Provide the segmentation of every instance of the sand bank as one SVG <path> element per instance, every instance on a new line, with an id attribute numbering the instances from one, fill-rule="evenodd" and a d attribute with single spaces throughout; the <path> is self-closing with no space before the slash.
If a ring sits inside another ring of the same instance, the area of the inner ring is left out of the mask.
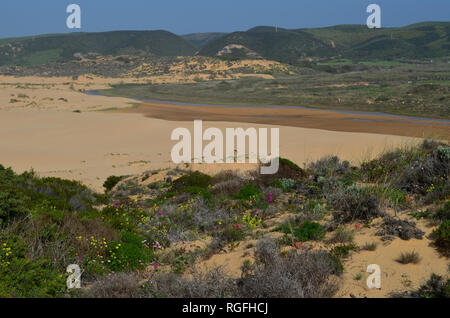
<path id="1" fill-rule="evenodd" d="M 32 168 L 43 176 L 54 176 L 79 180 L 97 190 L 102 190 L 102 184 L 109 175 L 125 175 L 136 174 L 147 170 L 174 167 L 171 161 L 170 152 L 175 142 L 170 140 L 171 131 L 178 127 L 185 127 L 193 131 L 193 122 L 181 122 L 147 118 L 138 114 L 99 112 L 75 113 L 49 110 L 44 111 L 32 110 L 0 110 L 0 163 L 6 166 L 10 166 L 19 172 Z M 204 129 L 213 126 L 225 131 L 225 128 L 272 127 L 280 127 L 280 155 L 290 159 L 301 165 L 329 154 L 335 154 L 356 164 L 395 146 L 416 142 L 416 138 L 364 133 L 336 132 L 326 130 L 243 123 L 219 122 L 204 122 Z M 203 164 L 199 167 L 210 174 L 222 169 L 229 169 L 231 165 L 225 164 L 211 165 Z M 239 167 L 245 170 L 255 167 L 249 164 Z"/>
<path id="2" fill-rule="evenodd" d="M 146 102 L 137 107 L 119 110 L 122 112 L 141 113 L 148 117 L 176 121 L 182 119 L 188 121 L 199 119 L 206 121 L 216 121 L 239 122 L 256 123 L 260 124 L 322 129 L 334 131 L 357 132 L 405 136 L 436 138 L 444 140 L 450 140 L 450 123 L 431 119 L 416 119 L 397 116 L 383 116 L 375 114 L 360 114 L 342 113 L 326 110 L 292 108 L 238 107 L 179 105 L 166 102 Z"/>

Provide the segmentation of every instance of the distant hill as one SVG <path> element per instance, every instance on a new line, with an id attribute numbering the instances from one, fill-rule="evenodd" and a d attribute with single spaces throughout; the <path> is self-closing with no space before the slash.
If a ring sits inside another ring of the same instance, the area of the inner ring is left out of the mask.
<path id="1" fill-rule="evenodd" d="M 323 28 L 290 30 L 270 27 L 256 27 L 244 32 L 234 32 L 210 42 L 201 49 L 199 54 L 209 56 L 217 55 L 224 48 L 233 44 L 242 46 L 251 51 L 255 52 L 265 58 L 281 61 L 294 61 L 304 57 L 324 57 L 339 56 L 349 58 L 367 59 L 406 58 L 422 58 L 446 56 L 450 56 L 450 22 L 426 22 L 399 28 L 370 29 L 362 25 L 341 25 Z"/>
<path id="2" fill-rule="evenodd" d="M 159 56 L 189 56 L 194 54 L 198 50 L 195 46 L 181 37 L 166 31 L 112 31 L 114 32 L 91 33 L 77 33 L 37 36 L 21 38 L 0 39 L 0 65 L 12 64 L 17 65 L 29 65 L 42 64 L 73 59 L 81 56 L 101 54 L 101 55 L 126 53 L 133 54 L 143 53 Z"/>
<path id="3" fill-rule="evenodd" d="M 79 33 L 47 35 L 20 38 L 0 39 L 0 65 L 34 65 L 71 60 L 87 56 L 127 54 L 143 54 L 159 56 L 190 56 L 194 55 L 231 57 L 232 58 L 264 58 L 284 62 L 296 62 L 303 59 L 337 57 L 361 60 L 412 58 L 428 58 L 450 56 L 450 22 L 425 22 L 399 28 L 370 29 L 362 25 L 342 25 L 320 28 L 291 30 L 266 26 L 256 27 L 243 32 L 223 33 L 198 33 L 179 36 L 166 31 L 120 31 L 97 33 Z"/>
<path id="4" fill-rule="evenodd" d="M 221 37 L 226 35 L 227 33 L 214 32 L 210 32 L 208 33 L 194 33 L 190 34 L 182 35 L 182 39 L 183 38 L 192 44 L 196 47 L 200 49 L 201 48 L 213 41 Z"/>
<path id="5" fill-rule="evenodd" d="M 289 30 L 271 27 L 256 27 L 244 32 L 234 32 L 219 38 L 209 43 L 200 50 L 199 55 L 213 56 L 217 54 L 226 47 L 234 44 L 243 46 L 263 57 L 274 60 L 285 61 L 303 56 L 331 56 L 336 54 L 335 50 L 328 44 L 322 40 L 315 37 L 310 33 L 299 30 Z"/>

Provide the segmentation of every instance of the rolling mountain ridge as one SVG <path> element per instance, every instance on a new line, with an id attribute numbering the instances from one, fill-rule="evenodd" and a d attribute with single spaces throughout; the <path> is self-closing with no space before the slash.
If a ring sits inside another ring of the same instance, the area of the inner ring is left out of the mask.
<path id="1" fill-rule="evenodd" d="M 97 55 L 119 55 L 123 54 L 136 55 L 142 54 L 156 56 L 220 56 L 224 58 L 261 58 L 284 62 L 295 62 L 308 58 L 324 58 L 337 57 L 364 60 L 411 58 L 429 58 L 450 56 L 450 22 L 425 22 L 403 27 L 397 28 L 370 29 L 362 25 L 342 25 L 320 28 L 290 30 L 265 26 L 256 27 L 248 30 L 229 33 L 196 33 L 179 36 L 167 31 L 117 31 L 97 33 L 85 33 L 55 34 L 18 38 L 0 39 L 0 65 L 32 65 L 59 62 Z"/>

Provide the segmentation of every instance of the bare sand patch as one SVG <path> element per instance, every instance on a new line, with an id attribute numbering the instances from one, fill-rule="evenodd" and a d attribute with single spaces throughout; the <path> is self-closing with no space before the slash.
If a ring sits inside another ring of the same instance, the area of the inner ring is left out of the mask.
<path id="1" fill-rule="evenodd" d="M 94 112 L 78 113 L 54 111 L 20 110 L 11 111 L 0 110 L 0 144 L 1 164 L 12 167 L 19 172 L 32 168 L 42 176 L 54 176 L 79 180 L 100 191 L 104 180 L 111 175 L 127 175 L 136 174 L 153 169 L 174 168 L 170 154 L 175 141 L 170 140 L 172 130 L 178 127 L 187 127 L 193 134 L 193 122 L 178 122 L 147 118 L 138 114 Z M 364 133 L 337 132 L 315 129 L 280 126 L 280 156 L 289 158 L 300 165 L 332 153 L 357 164 L 363 160 L 373 157 L 390 148 L 418 141 L 414 138 Z M 204 122 L 204 129 L 214 126 L 225 132 L 225 128 L 272 127 L 278 126 L 243 123 L 217 122 Z M 224 169 L 230 169 L 230 164 L 201 164 L 192 167 L 212 174 Z M 253 169 L 255 165 L 245 164 L 240 169 Z"/>

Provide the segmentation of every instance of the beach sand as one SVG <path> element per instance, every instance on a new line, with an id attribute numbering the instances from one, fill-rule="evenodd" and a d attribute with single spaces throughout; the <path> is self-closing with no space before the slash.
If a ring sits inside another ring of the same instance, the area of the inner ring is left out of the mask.
<path id="1" fill-rule="evenodd" d="M 379 123 L 355 121 L 352 117 L 364 119 L 364 115 L 350 116 L 328 111 L 279 109 L 259 109 L 192 106 L 181 106 L 168 103 L 146 103 L 137 107 L 136 100 L 124 98 L 88 95 L 83 91 L 106 88 L 121 80 L 86 75 L 76 78 L 53 78 L 0 76 L 0 164 L 11 167 L 19 172 L 32 169 L 42 176 L 52 176 L 78 180 L 98 191 L 102 191 L 102 183 L 109 175 L 132 175 L 148 170 L 176 167 L 171 161 L 170 152 L 176 142 L 170 140 L 171 131 L 178 127 L 188 127 L 193 134 L 193 119 L 204 119 L 204 129 L 213 126 L 225 132 L 225 128 L 280 127 L 280 155 L 302 165 L 326 155 L 336 155 L 357 164 L 395 146 L 410 144 L 419 139 L 392 135 L 402 135 L 422 137 L 424 133 L 421 128 L 434 128 L 426 134 L 449 134 L 448 126 L 419 125 L 397 120 L 395 125 L 388 122 Z M 191 167 L 212 174 L 224 169 L 253 169 L 256 165 L 246 164 L 235 165 L 225 164 L 207 165 L 203 164 Z M 124 79 L 128 82 L 138 80 Z M 279 117 L 271 118 L 274 114 Z"/>
<path id="2" fill-rule="evenodd" d="M 171 141 L 170 137 L 173 130 L 178 127 L 187 127 L 193 135 L 193 122 L 179 122 L 148 118 L 138 114 L 130 114 L 103 112 L 94 112 L 78 113 L 49 110 L 25 110 L 0 110 L 0 162 L 5 166 L 10 166 L 18 172 L 33 169 L 42 176 L 52 176 L 79 180 L 100 192 L 104 181 L 109 175 L 127 175 L 139 173 L 147 170 L 176 167 L 171 161 L 170 152 L 176 141 Z M 373 157 L 384 151 L 396 146 L 417 142 L 416 138 L 365 133 L 335 132 L 326 130 L 242 123 L 218 122 L 203 122 L 203 128 L 216 127 L 225 132 L 225 128 L 272 127 L 280 127 L 280 156 L 290 159 L 300 165 L 320 158 L 326 155 L 336 155 L 355 164 Z M 212 165 L 202 164 L 195 167 L 212 174 L 220 170 L 230 168 L 230 164 L 220 164 Z M 243 169 L 253 169 L 254 165 L 243 165 Z"/>

